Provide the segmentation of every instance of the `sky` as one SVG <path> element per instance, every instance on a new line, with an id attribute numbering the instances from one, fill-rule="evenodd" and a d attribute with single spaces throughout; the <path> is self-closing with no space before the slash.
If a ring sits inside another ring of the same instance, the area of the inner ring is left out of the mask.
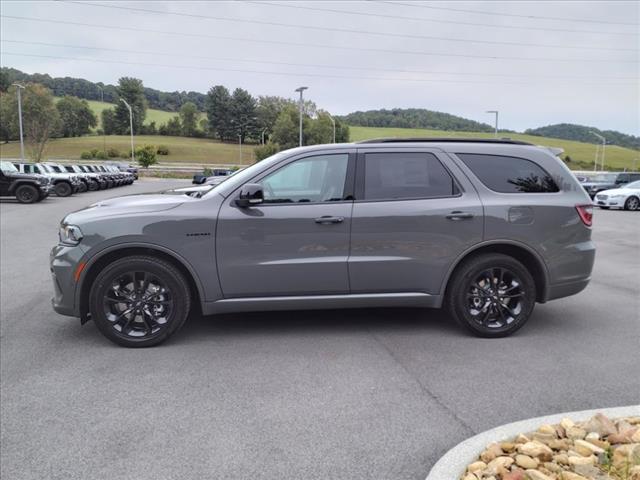
<path id="1" fill-rule="evenodd" d="M 634 1 L 486 1 L 286 1 L 282 0 L 197 2 L 16 1 L 1 0 L 1 64 L 28 72 L 81 78 L 115 84 L 122 75 L 143 79 L 145 86 L 166 91 L 206 91 L 214 85 L 245 88 L 254 95 L 294 96 L 298 86 L 308 86 L 304 96 L 334 114 L 381 108 L 427 108 L 492 124 L 494 116 L 486 110 L 499 110 L 500 127 L 519 131 L 556 123 L 575 123 L 640 135 L 640 2 Z"/>

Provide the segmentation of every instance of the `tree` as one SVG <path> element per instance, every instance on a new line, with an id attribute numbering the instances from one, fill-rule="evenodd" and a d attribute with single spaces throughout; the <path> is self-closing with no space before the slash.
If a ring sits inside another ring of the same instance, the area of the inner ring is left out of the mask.
<path id="1" fill-rule="evenodd" d="M 105 135 L 111 135 L 117 133 L 117 126 L 116 121 L 115 112 L 113 108 L 109 108 L 103 110 L 101 114 L 101 119 L 102 129 Z"/>
<path id="2" fill-rule="evenodd" d="M 206 110 L 208 121 L 210 135 L 223 140 L 230 138 L 231 132 L 230 128 L 231 112 L 231 96 L 228 90 L 223 86 L 219 85 L 211 88 L 207 94 L 206 105 Z"/>
<path id="3" fill-rule="evenodd" d="M 299 145 L 299 113 L 296 107 L 292 106 L 287 106 L 280 114 L 276 120 L 271 138 L 273 142 L 279 144 L 282 149 L 287 149 L 295 147 Z M 303 134 L 308 129 L 309 119 L 305 115 L 303 118 Z"/>
<path id="4" fill-rule="evenodd" d="M 236 88 L 233 93 L 231 100 L 231 122 L 234 128 L 234 135 L 240 135 L 243 142 L 247 136 L 255 136 L 257 127 L 256 110 L 256 100 L 245 90 L 240 88 Z"/>
<path id="5" fill-rule="evenodd" d="M 27 146 L 30 152 L 30 156 L 37 162 L 41 161 L 43 153 L 47 143 L 52 135 L 60 127 L 60 118 L 54 102 L 54 98 L 50 90 L 43 86 L 38 84 L 28 84 L 22 94 L 23 127 Z"/>
<path id="6" fill-rule="evenodd" d="M 137 161 L 143 168 L 147 168 L 152 165 L 157 163 L 156 154 L 156 148 L 152 145 L 143 145 L 135 148 L 135 157 Z"/>
<path id="7" fill-rule="evenodd" d="M 182 133 L 182 127 L 179 116 L 173 116 L 167 123 L 160 126 L 159 130 L 159 134 L 161 135 L 176 136 L 180 136 Z"/>
<path id="8" fill-rule="evenodd" d="M 254 154 L 257 162 L 269 157 L 280 151 L 280 145 L 270 142 L 259 146 L 254 149 Z"/>
<path id="9" fill-rule="evenodd" d="M 59 113 L 61 120 L 61 132 L 64 137 L 74 137 L 83 135 L 89 133 L 91 128 L 96 126 L 97 120 L 95 115 L 89 106 L 88 102 L 72 96 L 66 96 L 57 102 L 56 107 Z"/>
<path id="10" fill-rule="evenodd" d="M 7 93 L 0 93 L 0 136 L 5 143 L 18 138 L 18 120 L 17 97 L 15 91 L 16 87 L 11 87 Z"/>
<path id="11" fill-rule="evenodd" d="M 132 107 L 133 121 L 133 128 L 134 134 L 139 133 L 143 125 L 146 114 L 147 106 L 142 80 L 128 77 L 121 77 L 118 83 L 117 92 L 119 99 L 123 99 Z M 116 133 L 121 134 L 130 134 L 130 121 L 129 110 L 123 102 L 118 100 L 115 109 Z"/>
<path id="12" fill-rule="evenodd" d="M 9 74 L 6 70 L 2 69 L 1 71 L 0 69 L 0 92 L 7 92 L 11 83 L 9 76 Z"/>
<path id="13" fill-rule="evenodd" d="M 189 137 L 195 136 L 197 128 L 198 122 L 198 117 L 199 113 L 196 105 L 192 102 L 188 102 L 183 104 L 180 110 L 179 116 L 182 127 L 182 135 Z"/>

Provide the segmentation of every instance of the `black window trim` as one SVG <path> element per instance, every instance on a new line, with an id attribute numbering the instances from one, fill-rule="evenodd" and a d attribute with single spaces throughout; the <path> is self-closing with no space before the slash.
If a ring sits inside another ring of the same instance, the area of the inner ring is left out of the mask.
<path id="1" fill-rule="evenodd" d="M 343 195 L 345 200 L 326 202 L 275 202 L 271 203 L 263 202 L 255 206 L 254 208 L 286 206 L 326 205 L 349 204 L 354 203 L 354 189 L 356 165 L 355 151 L 340 151 L 332 150 L 326 152 L 318 151 L 308 152 L 304 155 L 285 159 L 265 172 L 263 172 L 245 183 L 258 183 L 266 177 L 295 162 L 313 157 L 333 155 L 347 155 L 347 168 Z M 235 200 L 236 194 L 244 184 L 227 197 Z"/>
<path id="2" fill-rule="evenodd" d="M 436 151 L 416 149 L 373 149 L 369 150 L 359 150 L 357 154 L 356 168 L 355 203 L 401 202 L 402 201 L 433 200 L 453 198 L 461 197 L 465 191 L 456 177 L 441 159 Z M 387 199 L 368 199 L 364 198 L 366 160 L 365 159 L 366 154 L 372 154 L 374 153 L 385 153 L 389 154 L 404 153 L 423 153 L 433 155 L 436 159 L 450 176 L 458 190 L 458 194 L 436 196 L 418 197 L 391 198 Z"/>
<path id="3" fill-rule="evenodd" d="M 535 196 L 544 195 L 557 195 L 563 193 L 563 190 L 554 177 L 541 165 L 537 162 L 528 158 L 511 155 L 505 155 L 483 152 L 484 153 L 470 152 L 452 152 L 451 154 L 455 156 L 457 160 L 465 167 L 482 186 L 494 194 L 501 195 L 537 195 Z M 487 155 L 497 157 L 515 158 L 517 159 L 526 161 L 535 165 L 553 180 L 559 190 L 555 192 L 502 192 L 494 190 L 484 183 L 473 171 L 459 155 Z"/>

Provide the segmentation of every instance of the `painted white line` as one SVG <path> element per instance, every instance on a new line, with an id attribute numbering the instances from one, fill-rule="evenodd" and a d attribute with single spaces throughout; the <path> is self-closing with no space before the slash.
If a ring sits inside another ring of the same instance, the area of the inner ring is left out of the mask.
<path id="1" fill-rule="evenodd" d="M 509 440 L 521 433 L 534 431 L 543 424 L 558 424 L 565 416 L 575 421 L 584 421 L 599 412 L 611 418 L 640 415 L 640 405 L 626 407 L 606 408 L 563 413 L 529 419 L 508 424 L 483 432 L 460 443 L 447 452 L 433 467 L 425 480 L 454 480 L 460 478 L 469 464 L 476 460 L 478 456 L 489 443 Z"/>

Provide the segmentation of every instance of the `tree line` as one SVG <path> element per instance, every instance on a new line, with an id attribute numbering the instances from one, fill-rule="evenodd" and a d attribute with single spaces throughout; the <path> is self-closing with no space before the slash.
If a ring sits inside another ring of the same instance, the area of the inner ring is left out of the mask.
<path id="1" fill-rule="evenodd" d="M 540 136 L 570 140 L 582 142 L 599 144 L 601 141 L 593 132 L 597 133 L 605 138 L 607 143 L 638 150 L 640 149 L 640 137 L 626 134 L 617 131 L 607 130 L 600 130 L 594 127 L 582 126 L 583 125 L 561 123 L 533 129 L 527 129 L 524 133 L 531 135 Z"/>

